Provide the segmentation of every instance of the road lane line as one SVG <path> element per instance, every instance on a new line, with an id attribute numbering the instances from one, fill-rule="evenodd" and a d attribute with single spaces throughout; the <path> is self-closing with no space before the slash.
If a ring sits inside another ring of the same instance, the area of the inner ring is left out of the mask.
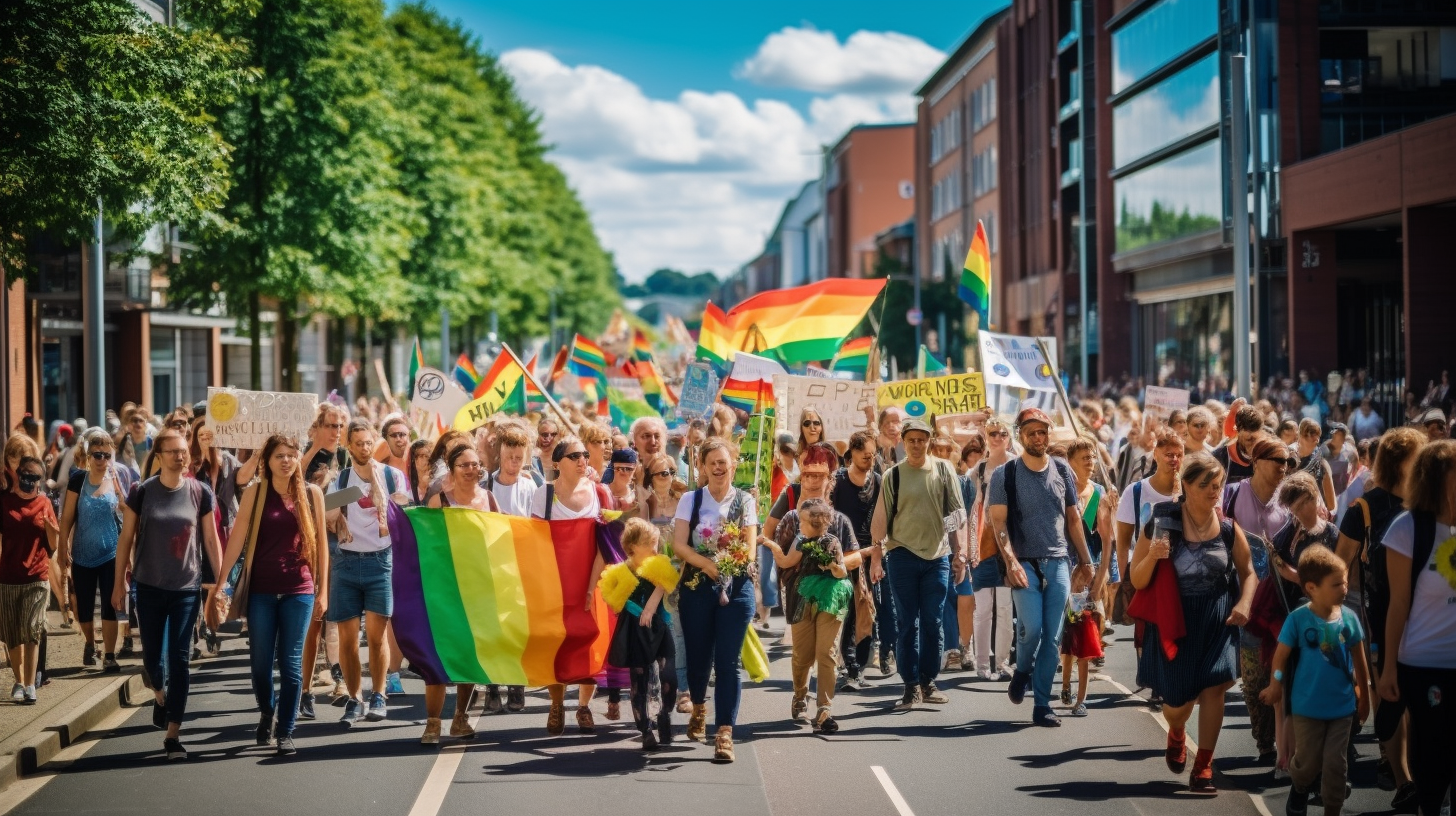
<path id="1" fill-rule="evenodd" d="M 913 812 L 888 775 L 881 766 L 870 766 L 875 775 L 900 816 L 914 816 Z"/>
<path id="2" fill-rule="evenodd" d="M 465 752 L 471 744 L 471 740 L 459 740 L 442 747 L 410 811 L 407 816 L 437 816 L 463 758 Z M 470 721 L 471 729 L 477 728 L 481 716 L 477 713 Z"/>

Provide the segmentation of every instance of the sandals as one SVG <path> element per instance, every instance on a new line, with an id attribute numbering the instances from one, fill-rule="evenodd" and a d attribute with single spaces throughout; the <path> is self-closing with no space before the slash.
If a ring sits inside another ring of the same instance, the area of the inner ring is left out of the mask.
<path id="1" fill-rule="evenodd" d="M 706 704 L 693 704 L 687 726 L 686 735 L 689 740 L 700 741 L 706 739 Z"/>
<path id="2" fill-rule="evenodd" d="M 439 743 L 441 730 L 441 722 L 440 718 L 428 718 L 426 722 L 426 726 L 420 741 L 420 745 L 435 745 Z"/>
<path id="3" fill-rule="evenodd" d="M 1182 775 L 1187 766 L 1186 731 L 1177 737 L 1169 730 L 1165 755 L 1165 761 L 1169 770 L 1174 774 Z"/>
<path id="4" fill-rule="evenodd" d="M 589 707 L 577 708 L 576 719 L 579 730 L 584 733 L 593 733 L 595 724 L 593 715 Z"/>
<path id="5" fill-rule="evenodd" d="M 814 727 L 819 734 L 830 735 L 838 733 L 839 727 L 827 708 L 820 710 Z"/>
<path id="6" fill-rule="evenodd" d="M 735 761 L 732 732 L 732 726 L 721 726 L 717 732 L 715 740 L 715 749 L 713 763 L 731 763 Z"/>
<path id="7" fill-rule="evenodd" d="M 559 736 L 564 733 L 565 723 L 564 704 L 557 703 L 553 702 L 548 713 L 547 726 L 548 735 L 553 736 Z"/>

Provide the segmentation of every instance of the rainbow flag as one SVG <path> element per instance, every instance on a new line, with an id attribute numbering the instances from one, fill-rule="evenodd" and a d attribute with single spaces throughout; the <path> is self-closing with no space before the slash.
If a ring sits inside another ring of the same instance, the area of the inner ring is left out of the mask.
<path id="1" fill-rule="evenodd" d="M 564 374 L 568 358 L 570 351 L 569 347 L 564 346 L 557 351 L 547 378 L 546 387 L 553 388 L 552 384 Z"/>
<path id="2" fill-rule="evenodd" d="M 592 677 L 601 670 L 610 643 L 610 617 L 598 593 L 589 612 L 582 601 L 591 590 L 593 563 L 599 551 L 608 562 L 620 561 L 619 526 L 586 519 L 547 522 L 461 508 L 399 510 L 392 502 L 388 510 L 393 562 L 394 631 L 404 656 L 428 684 L 463 683 L 529 685 L 572 683 Z"/>
<path id="3" fill-rule="evenodd" d="M 726 316 L 721 309 L 710 301 L 706 304 L 699 335 L 698 345 L 695 357 L 712 363 L 722 371 L 728 367 L 732 360 L 735 349 L 732 343 L 732 332 Z"/>
<path id="4" fill-rule="evenodd" d="M 595 403 L 597 416 L 601 417 L 610 416 L 610 406 L 608 396 L 608 389 L 605 380 L 590 376 L 583 376 L 578 379 L 579 385 L 584 395 L 584 399 L 587 404 Z"/>
<path id="5" fill-rule="evenodd" d="M 462 352 L 458 359 L 453 375 L 454 380 L 468 393 L 473 393 L 480 382 L 480 376 L 475 368 L 471 359 L 468 354 Z"/>
<path id="6" fill-rule="evenodd" d="M 473 393 L 474 399 L 459 410 L 454 419 L 453 428 L 468 432 L 481 425 L 491 416 L 499 412 L 524 413 L 526 405 L 526 384 L 525 371 L 512 354 L 503 351 L 488 371 L 480 380 L 477 388 Z"/>
<path id="7" fill-rule="evenodd" d="M 538 355 L 533 355 L 526 365 L 526 370 L 532 377 L 525 379 L 525 398 L 527 411 L 538 410 L 545 410 L 547 404 L 545 396 L 535 383 L 537 361 Z"/>
<path id="8" fill-rule="evenodd" d="M 751 414 L 763 412 L 764 407 L 771 408 L 774 402 L 772 383 L 768 380 L 740 380 L 731 378 L 724 379 L 719 398 L 722 403 L 730 407 Z"/>
<path id="9" fill-rule="evenodd" d="M 978 317 L 977 329 L 990 329 L 989 315 L 991 286 L 991 271 L 988 242 L 983 222 L 978 221 L 975 233 L 969 248 L 958 289 L 959 296 Z"/>
<path id="10" fill-rule="evenodd" d="M 606 353 L 597 344 L 581 335 L 576 333 L 568 363 L 569 367 L 573 373 L 581 377 L 596 377 L 604 387 L 606 380 L 606 370 L 611 361 Z"/>
<path id="11" fill-rule="evenodd" d="M 876 338 L 872 335 L 846 341 L 841 347 L 831 366 L 831 370 L 851 372 L 862 378 L 867 371 L 870 352 Z"/>
<path id="12" fill-rule="evenodd" d="M 677 398 L 665 381 L 654 362 L 649 359 L 629 362 L 627 372 L 639 380 L 643 389 L 645 402 L 659 414 L 665 413 L 668 408 L 677 404 Z"/>
<path id="13" fill-rule="evenodd" d="M 425 366 L 423 351 L 421 344 L 418 337 L 415 337 L 410 363 L 407 393 L 407 397 L 412 400 L 414 395 L 414 383 L 419 370 Z"/>
<path id="14" fill-rule="evenodd" d="M 859 324 L 887 283 L 886 279 L 830 278 L 799 287 L 767 291 L 746 299 L 727 314 L 727 321 L 733 332 L 730 348 L 738 350 L 751 351 L 790 364 L 829 359 Z"/>
<path id="15" fill-rule="evenodd" d="M 634 329 L 634 334 L 632 344 L 632 359 L 638 361 L 651 361 L 654 359 L 650 342 L 643 332 L 639 329 Z"/>

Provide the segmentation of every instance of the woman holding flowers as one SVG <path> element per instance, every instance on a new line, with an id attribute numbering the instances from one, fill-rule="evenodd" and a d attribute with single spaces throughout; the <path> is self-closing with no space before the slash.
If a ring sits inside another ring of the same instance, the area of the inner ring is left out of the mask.
<path id="1" fill-rule="evenodd" d="M 687 671 L 692 707 L 687 730 L 688 739 L 699 740 L 705 738 L 706 694 L 710 672 L 716 672 L 714 762 L 734 761 L 732 735 L 741 693 L 740 658 L 743 642 L 754 611 L 754 578 L 758 572 L 752 544 L 757 538 L 757 509 L 754 497 L 730 484 L 738 454 L 730 442 L 715 437 L 704 444 L 699 457 L 707 485 L 683 496 L 674 517 L 683 523 L 674 525 L 674 552 L 685 565 L 679 601 L 686 651 Z"/>

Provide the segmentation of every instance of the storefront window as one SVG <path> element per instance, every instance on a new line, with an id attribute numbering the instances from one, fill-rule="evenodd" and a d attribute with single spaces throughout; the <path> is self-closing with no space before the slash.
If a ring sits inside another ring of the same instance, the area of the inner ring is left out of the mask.
<path id="1" fill-rule="evenodd" d="M 1217 124 L 1219 112 L 1219 76 L 1218 57 L 1215 53 L 1118 105 L 1114 110 L 1114 165 L 1121 166 L 1199 131 Z"/>
<path id="2" fill-rule="evenodd" d="M 1215 139 L 1160 163 L 1116 180 L 1114 184 L 1114 196 L 1117 202 L 1116 251 L 1123 252 L 1154 243 L 1217 229 L 1222 223 L 1222 184 L 1220 174 L 1221 140 Z"/>
<path id="3" fill-rule="evenodd" d="M 1142 369 L 1149 383 L 1173 387 L 1196 387 L 1205 393 L 1222 392 L 1230 380 L 1232 369 L 1232 293 L 1209 295 L 1140 306 L 1142 347 Z"/>
<path id="4" fill-rule="evenodd" d="M 1117 93 L 1207 38 L 1214 36 L 1218 30 L 1218 0 L 1164 0 L 1112 34 L 1113 56 L 1112 91 Z"/>

